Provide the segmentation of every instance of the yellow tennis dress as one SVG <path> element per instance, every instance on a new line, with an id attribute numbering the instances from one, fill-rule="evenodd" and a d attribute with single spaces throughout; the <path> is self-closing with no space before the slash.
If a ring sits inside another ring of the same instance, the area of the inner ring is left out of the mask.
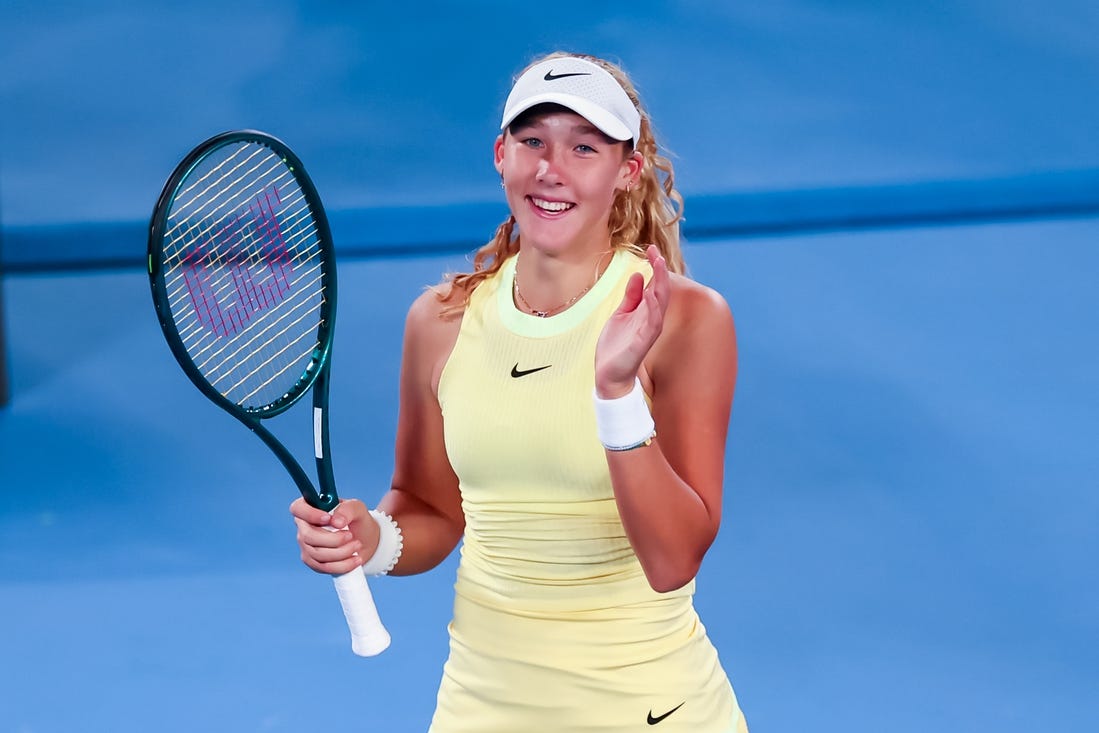
<path id="1" fill-rule="evenodd" d="M 733 733 L 747 730 L 725 672 L 693 606 L 694 581 L 673 593 L 657 593 L 650 587 L 627 538 L 616 507 L 605 454 L 597 436 L 592 401 L 595 344 L 605 322 L 620 302 L 630 273 L 652 274 L 647 261 L 620 250 L 594 287 L 564 313 L 541 319 L 516 310 L 512 297 L 515 257 L 474 290 L 439 385 L 447 452 L 460 483 L 466 526 L 456 584 L 449 657 L 444 668 L 431 733 L 501 733 L 651 731 L 658 733 Z"/>

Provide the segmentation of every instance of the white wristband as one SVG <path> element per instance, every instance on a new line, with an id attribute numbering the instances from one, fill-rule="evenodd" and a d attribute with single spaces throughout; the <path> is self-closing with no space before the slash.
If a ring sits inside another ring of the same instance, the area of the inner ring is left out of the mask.
<path id="1" fill-rule="evenodd" d="M 603 399 L 593 393 L 598 437 L 607 450 L 616 451 L 626 451 L 649 444 L 655 435 L 655 425 L 644 396 L 639 377 L 630 393 L 619 398 Z"/>
<path id="2" fill-rule="evenodd" d="M 403 539 L 402 532 L 393 518 L 384 512 L 375 509 L 368 512 L 379 527 L 379 543 L 373 555 L 362 567 L 363 572 L 368 576 L 378 576 L 387 574 L 395 567 L 403 551 Z"/>

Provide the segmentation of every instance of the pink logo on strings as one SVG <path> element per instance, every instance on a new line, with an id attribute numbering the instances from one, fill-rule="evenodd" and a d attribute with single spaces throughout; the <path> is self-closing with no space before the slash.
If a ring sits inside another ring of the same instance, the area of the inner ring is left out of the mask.
<path id="1" fill-rule="evenodd" d="M 293 272 L 293 264 L 275 208 L 282 203 L 278 187 L 273 185 L 253 200 L 245 214 L 235 214 L 201 240 L 192 245 L 181 259 L 185 282 L 195 314 L 201 324 L 220 338 L 237 334 L 244 329 L 254 316 L 281 303 L 290 291 L 290 277 Z"/>

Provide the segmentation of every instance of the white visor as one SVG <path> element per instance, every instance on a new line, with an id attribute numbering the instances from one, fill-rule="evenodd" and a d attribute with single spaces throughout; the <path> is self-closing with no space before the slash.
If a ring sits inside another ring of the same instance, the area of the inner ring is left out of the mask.
<path id="1" fill-rule="evenodd" d="M 520 114 L 537 105 L 545 103 L 559 104 L 579 114 L 612 139 L 621 141 L 632 140 L 635 148 L 639 137 L 641 116 L 627 94 L 610 73 L 593 62 L 573 57 L 560 57 L 539 63 L 522 74 L 513 87 L 505 103 L 501 129 L 505 129 Z"/>

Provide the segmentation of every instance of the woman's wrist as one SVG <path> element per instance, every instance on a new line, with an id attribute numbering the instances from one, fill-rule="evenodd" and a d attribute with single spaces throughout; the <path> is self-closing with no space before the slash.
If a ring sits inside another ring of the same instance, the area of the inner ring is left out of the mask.
<path id="1" fill-rule="evenodd" d="M 636 377 L 634 380 L 623 382 L 597 382 L 595 388 L 595 394 L 597 398 L 607 400 L 616 399 L 627 396 L 634 389 Z"/>
<path id="2" fill-rule="evenodd" d="M 382 511 L 376 509 L 369 512 L 370 516 L 378 526 L 379 532 L 378 544 L 372 556 L 362 566 L 363 572 L 369 576 L 377 576 L 386 574 L 393 570 L 401 556 L 403 549 L 403 538 L 402 531 L 393 517 Z"/>

